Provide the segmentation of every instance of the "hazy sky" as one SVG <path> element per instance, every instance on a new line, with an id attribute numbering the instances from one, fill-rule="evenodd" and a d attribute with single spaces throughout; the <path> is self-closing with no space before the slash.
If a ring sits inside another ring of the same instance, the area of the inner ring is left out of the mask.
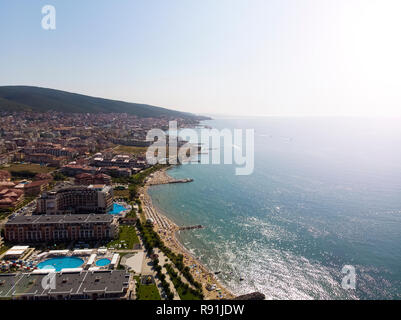
<path id="1" fill-rule="evenodd" d="M 108 98 L 152 104 L 191 112 L 246 115 L 374 114 L 383 115 L 401 114 L 401 0 L 395 0 L 214 0 L 121 0 L 117 1 L 91 0 L 36 1 L 30 0 L 0 0 L 0 85 L 33 85 L 54 88 Z M 46 31 L 41 28 L 42 8 L 46 3 L 56 7 L 56 30 Z"/>

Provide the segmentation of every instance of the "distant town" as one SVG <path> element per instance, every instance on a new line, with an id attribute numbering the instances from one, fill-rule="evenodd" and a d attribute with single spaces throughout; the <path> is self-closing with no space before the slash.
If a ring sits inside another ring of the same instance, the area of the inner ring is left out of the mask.
<path id="1" fill-rule="evenodd" d="M 174 225 L 156 214 L 148 202 L 144 187 L 158 183 L 151 177 L 166 166 L 159 165 L 151 166 L 146 163 L 145 152 L 149 142 L 145 140 L 146 132 L 153 128 L 167 129 L 170 118 L 143 118 L 127 114 L 36 112 L 3 112 L 0 119 L 0 224 L 1 230 L 0 245 L 0 299 L 90 299 L 195 300 L 209 298 L 228 297 L 210 278 L 203 284 L 193 277 L 200 273 L 193 263 L 190 267 L 184 254 L 172 250 L 163 240 L 169 232 L 175 232 Z M 198 125 L 197 120 L 185 118 L 175 118 L 181 128 Z M 159 183 L 176 183 L 173 178 Z"/>

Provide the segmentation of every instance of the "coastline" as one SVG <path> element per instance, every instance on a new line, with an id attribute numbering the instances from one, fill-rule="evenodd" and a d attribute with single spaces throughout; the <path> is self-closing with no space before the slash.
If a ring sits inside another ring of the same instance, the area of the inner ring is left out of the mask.
<path id="1" fill-rule="evenodd" d="M 148 192 L 149 187 L 153 185 L 164 184 L 168 181 L 172 182 L 175 179 L 168 175 L 166 171 L 172 167 L 167 167 L 156 171 L 148 180 L 145 185 L 141 190 L 140 197 L 143 203 L 144 214 L 146 218 L 150 218 L 154 220 L 154 228 L 168 248 L 177 254 L 182 254 L 184 257 L 184 261 L 185 265 L 190 267 L 191 273 L 195 280 L 202 284 L 205 300 L 211 300 L 230 299 L 235 298 L 235 295 L 220 282 L 214 274 L 193 255 L 178 239 L 176 235 L 180 228 L 180 227 L 168 218 L 161 211 L 161 210 L 153 205 L 152 200 Z M 205 288 L 209 285 L 214 286 L 221 290 L 214 290 L 210 291 Z"/>

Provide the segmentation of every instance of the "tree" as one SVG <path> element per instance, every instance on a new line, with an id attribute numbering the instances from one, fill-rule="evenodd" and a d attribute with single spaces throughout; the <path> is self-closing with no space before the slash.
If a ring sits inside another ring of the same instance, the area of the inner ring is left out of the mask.
<path id="1" fill-rule="evenodd" d="M 67 177 L 61 173 L 57 171 L 53 173 L 52 172 L 53 178 L 56 181 L 63 181 L 67 180 Z"/>

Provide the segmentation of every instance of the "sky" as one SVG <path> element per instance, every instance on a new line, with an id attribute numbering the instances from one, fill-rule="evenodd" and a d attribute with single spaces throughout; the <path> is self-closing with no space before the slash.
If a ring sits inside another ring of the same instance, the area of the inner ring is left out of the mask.
<path id="1" fill-rule="evenodd" d="M 355 115 L 386 116 L 401 115 L 401 42 L 399 38 L 401 27 L 401 0 L 191 0 L 83 0 L 0 0 L 0 85 L 30 85 L 52 88 L 113 99 L 150 104 L 199 114 L 256 115 Z M 56 8 L 56 30 L 44 30 L 41 25 L 43 6 L 50 4 Z"/>

